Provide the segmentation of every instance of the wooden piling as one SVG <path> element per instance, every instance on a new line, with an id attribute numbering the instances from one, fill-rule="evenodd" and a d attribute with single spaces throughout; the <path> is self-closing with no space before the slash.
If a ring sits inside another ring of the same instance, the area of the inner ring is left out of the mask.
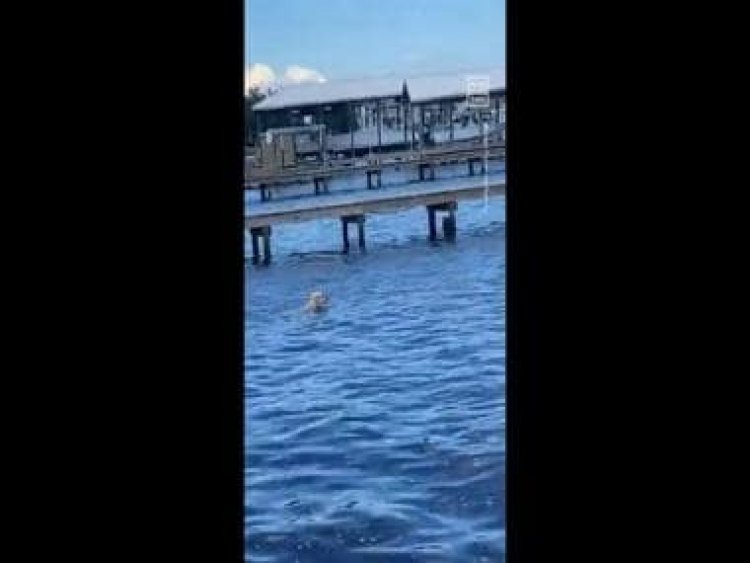
<path id="1" fill-rule="evenodd" d="M 446 241 L 455 241 L 456 237 L 456 224 L 455 213 L 452 209 L 447 216 L 443 218 L 443 231 L 444 237 Z"/>
<path id="2" fill-rule="evenodd" d="M 251 229 L 252 253 L 252 263 L 256 265 L 259 261 L 259 256 L 258 229 Z"/>
<path id="3" fill-rule="evenodd" d="M 436 210 L 434 206 L 427 206 L 428 217 L 429 241 L 435 241 L 437 237 L 436 226 Z"/>
<path id="4" fill-rule="evenodd" d="M 434 242 L 437 238 L 436 225 L 436 215 L 438 211 L 447 212 L 448 216 L 444 217 L 442 221 L 443 234 L 443 238 L 448 241 L 454 241 L 456 237 L 456 221 L 455 212 L 458 204 L 454 201 L 441 204 L 427 205 L 428 216 L 429 240 Z"/>
<path id="5" fill-rule="evenodd" d="M 364 227 L 365 221 L 365 216 L 363 215 L 357 219 L 358 227 L 358 238 L 359 248 L 364 251 L 365 248 L 365 231 Z"/>
<path id="6" fill-rule="evenodd" d="M 269 226 L 263 228 L 263 260 L 264 264 L 269 264 L 271 260 L 271 248 L 270 243 L 271 231 L 271 227 Z"/>
<path id="7" fill-rule="evenodd" d="M 342 236 L 343 248 L 343 253 L 347 254 L 349 251 L 348 227 L 347 217 L 341 217 Z"/>
<path id="8" fill-rule="evenodd" d="M 342 227 L 342 231 L 343 253 L 348 253 L 350 249 L 350 244 L 348 234 L 348 225 L 351 223 L 357 223 L 358 229 L 358 245 L 361 250 L 364 250 L 366 245 L 365 238 L 365 215 L 347 215 L 340 218 Z"/>
<path id="9" fill-rule="evenodd" d="M 325 176 L 318 176 L 313 179 L 315 190 L 315 194 L 318 195 L 322 192 L 328 193 L 328 189 L 327 180 Z"/>

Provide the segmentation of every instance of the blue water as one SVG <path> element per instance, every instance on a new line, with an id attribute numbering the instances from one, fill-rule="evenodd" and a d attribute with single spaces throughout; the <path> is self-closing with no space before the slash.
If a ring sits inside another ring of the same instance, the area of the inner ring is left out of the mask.
<path id="1" fill-rule="evenodd" d="M 248 562 L 384 562 L 505 561 L 505 201 L 503 197 L 458 204 L 456 243 L 427 241 L 427 215 L 423 207 L 398 214 L 367 216 L 367 253 L 356 250 L 356 229 L 352 228 L 353 253 L 342 257 L 339 220 L 275 226 L 272 239 L 273 263 L 268 267 L 246 266 L 246 545 Z M 302 311 L 308 292 L 322 286 L 331 298 L 330 310 L 316 316 Z"/>

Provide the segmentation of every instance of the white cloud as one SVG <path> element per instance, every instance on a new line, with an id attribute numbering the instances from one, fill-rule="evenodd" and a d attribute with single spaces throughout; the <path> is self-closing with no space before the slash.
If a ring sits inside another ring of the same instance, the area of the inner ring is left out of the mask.
<path id="1" fill-rule="evenodd" d="M 280 83 L 287 85 L 315 82 L 314 83 L 326 82 L 326 79 L 319 71 L 297 65 L 290 65 L 285 71 L 280 80 L 274 71 L 270 66 L 260 63 L 256 63 L 245 69 L 244 86 L 246 94 L 252 88 L 259 88 L 263 90 L 278 87 Z"/>
<path id="2" fill-rule="evenodd" d="M 319 83 L 326 82 L 326 78 L 318 71 L 313 69 L 307 68 L 297 65 L 294 65 L 287 67 L 283 77 L 283 82 L 290 84 L 296 84 L 308 82 L 317 82 Z"/>
<path id="3" fill-rule="evenodd" d="M 250 88 L 265 88 L 271 86 L 276 80 L 276 75 L 272 68 L 264 64 L 256 63 L 245 70 L 245 79 L 244 77 L 245 92 L 247 93 Z"/>

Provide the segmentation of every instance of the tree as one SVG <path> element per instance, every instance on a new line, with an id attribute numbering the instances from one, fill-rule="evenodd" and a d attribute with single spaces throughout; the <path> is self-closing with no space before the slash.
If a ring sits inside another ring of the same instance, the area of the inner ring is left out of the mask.
<path id="1" fill-rule="evenodd" d="M 257 132 L 256 129 L 256 121 L 252 107 L 257 103 L 264 99 L 266 95 L 260 91 L 259 87 L 254 87 L 249 89 L 244 101 L 245 140 L 246 144 L 253 144 Z"/>

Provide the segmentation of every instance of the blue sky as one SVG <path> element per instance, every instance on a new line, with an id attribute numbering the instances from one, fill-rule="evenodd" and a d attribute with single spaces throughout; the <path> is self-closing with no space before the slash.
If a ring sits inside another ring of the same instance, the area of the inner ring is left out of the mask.
<path id="1" fill-rule="evenodd" d="M 316 71 L 328 79 L 444 71 L 505 66 L 505 0 L 245 0 L 245 59 L 247 68 L 257 64 L 268 65 L 279 78 L 289 66 L 297 66 Z"/>

